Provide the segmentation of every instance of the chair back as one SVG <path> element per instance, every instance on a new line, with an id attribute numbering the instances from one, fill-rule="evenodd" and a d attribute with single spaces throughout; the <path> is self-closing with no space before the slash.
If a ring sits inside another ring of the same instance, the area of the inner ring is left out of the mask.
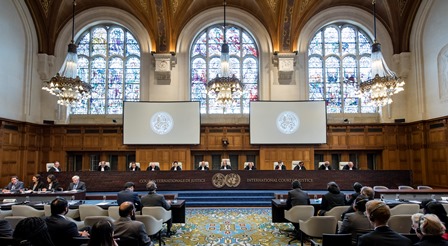
<path id="1" fill-rule="evenodd" d="M 337 221 L 337 219 L 333 216 L 314 216 L 312 217 L 306 221 L 301 221 L 299 222 L 300 226 L 300 230 L 310 237 L 314 237 L 321 238 L 324 233 L 331 234 L 332 234 L 336 233 Z"/>
<path id="2" fill-rule="evenodd" d="M 119 206 L 112 206 L 108 207 L 108 216 L 115 220 L 118 220 L 120 218 L 119 211 Z"/>
<path id="3" fill-rule="evenodd" d="M 374 186 L 373 189 L 374 191 L 381 190 L 388 190 L 389 188 L 385 186 Z"/>
<path id="4" fill-rule="evenodd" d="M 342 214 L 351 206 L 337 206 L 335 207 L 334 207 L 330 210 L 325 213 L 325 216 L 334 216 L 337 220 L 341 220 L 341 218 Z"/>
<path id="5" fill-rule="evenodd" d="M 108 211 L 103 209 L 100 207 L 95 205 L 87 204 L 81 204 L 79 207 L 79 212 L 80 218 L 83 222 L 87 216 L 108 216 Z"/>
<path id="6" fill-rule="evenodd" d="M 22 220 L 28 217 L 22 216 L 7 216 L 3 219 L 7 221 L 8 221 L 8 222 L 13 230 L 14 230 L 17 224 Z"/>
<path id="7" fill-rule="evenodd" d="M 324 233 L 322 236 L 322 246 L 344 245 L 350 246 L 352 243 L 352 234 L 330 234 Z"/>
<path id="8" fill-rule="evenodd" d="M 136 220 L 142 222 L 145 226 L 147 234 L 151 236 L 156 234 L 160 232 L 162 230 L 163 226 L 163 221 L 164 220 L 160 219 L 159 220 L 150 215 L 136 215 Z"/>
<path id="9" fill-rule="evenodd" d="M 400 204 L 390 209 L 391 215 L 391 216 L 398 215 L 403 215 L 403 214 L 407 215 L 411 215 L 419 212 L 420 207 L 419 204 Z"/>
<path id="10" fill-rule="evenodd" d="M 41 210 L 38 210 L 34 208 L 27 205 L 13 205 L 12 208 L 12 215 L 15 216 L 34 217 L 43 217 L 45 214 L 45 212 Z"/>
<path id="11" fill-rule="evenodd" d="M 54 163 L 46 163 L 46 169 L 47 173 L 53 166 L 54 168 Z"/>
<path id="12" fill-rule="evenodd" d="M 405 185 L 402 185 L 398 186 L 398 189 L 401 190 L 413 190 L 414 188 L 410 186 Z"/>
<path id="13" fill-rule="evenodd" d="M 420 190 L 427 190 L 430 189 L 428 190 L 433 189 L 432 187 L 428 186 L 420 185 L 422 186 L 417 186 L 417 189 Z"/>
<path id="14" fill-rule="evenodd" d="M 0 219 L 3 219 L 7 216 L 12 216 L 12 211 L 10 210 L 0 210 Z"/>
<path id="15" fill-rule="evenodd" d="M 442 204 L 446 212 L 448 213 L 448 204 L 444 203 Z"/>
<path id="16" fill-rule="evenodd" d="M 84 222 L 84 224 L 87 228 L 87 226 L 92 227 L 95 223 L 99 221 L 106 220 L 112 223 L 113 223 L 113 219 L 107 216 L 88 216 L 83 220 Z"/>
<path id="17" fill-rule="evenodd" d="M 152 207 L 143 207 L 142 210 L 142 215 L 150 215 L 157 219 L 161 219 L 164 223 L 165 222 L 172 218 L 171 210 L 167 210 L 162 207 L 156 206 Z"/>
<path id="18" fill-rule="evenodd" d="M 291 222 L 295 223 L 299 223 L 301 220 L 304 221 L 308 220 L 310 218 L 314 215 L 314 207 L 310 205 L 297 205 L 288 210 L 285 210 L 285 219 L 286 219 Z"/>
<path id="19" fill-rule="evenodd" d="M 409 233 L 412 222 L 411 217 L 413 215 L 407 214 L 405 215 L 397 215 L 391 216 L 388 222 L 389 227 L 393 230 L 398 233 Z"/>

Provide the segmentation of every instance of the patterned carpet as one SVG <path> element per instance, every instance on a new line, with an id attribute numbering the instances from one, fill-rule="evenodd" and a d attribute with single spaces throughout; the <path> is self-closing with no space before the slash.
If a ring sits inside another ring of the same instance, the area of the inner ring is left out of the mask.
<path id="1" fill-rule="evenodd" d="M 292 225 L 288 223 L 271 223 L 271 208 L 192 208 L 186 210 L 186 224 L 173 224 L 173 230 L 177 233 L 169 238 L 165 238 L 166 245 L 226 245 L 288 245 L 288 241 L 291 239 L 283 230 L 292 230 Z M 301 243 L 295 240 L 295 244 Z"/>

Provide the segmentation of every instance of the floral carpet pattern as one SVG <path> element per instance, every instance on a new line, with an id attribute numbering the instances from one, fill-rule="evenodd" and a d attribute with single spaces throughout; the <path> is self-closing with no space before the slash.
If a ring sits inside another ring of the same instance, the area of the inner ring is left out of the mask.
<path id="1" fill-rule="evenodd" d="M 271 223 L 271 208 L 193 208 L 186 210 L 186 224 L 173 224 L 172 230 L 177 232 L 169 238 L 164 238 L 166 245 L 196 245 L 200 246 L 219 245 L 287 245 L 291 237 L 284 231 L 294 229 L 290 223 Z M 301 243 L 295 240 L 294 244 Z"/>

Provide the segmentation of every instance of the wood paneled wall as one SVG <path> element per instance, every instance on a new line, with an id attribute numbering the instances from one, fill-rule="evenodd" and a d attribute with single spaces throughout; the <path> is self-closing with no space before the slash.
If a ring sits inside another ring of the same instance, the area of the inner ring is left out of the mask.
<path id="1" fill-rule="evenodd" d="M 275 161 L 282 160 L 286 163 L 296 160 L 303 160 L 308 169 L 314 169 L 314 152 L 334 153 L 344 151 L 373 151 L 381 153 L 381 161 L 377 164 L 377 169 L 388 170 L 412 170 L 414 184 L 424 184 L 443 187 L 448 187 L 448 129 L 447 125 L 448 117 L 412 123 L 382 124 L 345 124 L 327 125 L 327 143 L 319 145 L 250 145 L 250 133 L 248 125 L 202 125 L 201 130 L 201 144 L 197 145 L 132 146 L 122 144 L 122 125 L 37 125 L 0 119 L 0 185 L 6 185 L 12 175 L 17 175 L 28 183 L 33 174 L 45 170 L 45 163 L 60 160 L 63 164 L 67 159 L 67 152 L 130 152 L 135 153 L 136 160 L 141 162 L 142 168 L 146 168 L 150 161 L 159 161 L 162 170 L 168 170 L 173 160 L 181 161 L 185 170 L 194 169 L 193 156 L 199 153 L 204 155 L 223 152 L 223 156 L 236 152 L 256 153 L 259 169 L 266 170 L 271 170 Z M 366 159 L 361 157 L 358 164 L 364 169 L 368 166 L 364 163 Z M 82 161 L 83 170 L 88 170 L 90 166 L 87 160 Z M 230 143 L 226 146 L 221 143 L 224 138 Z M 239 169 L 243 167 L 244 160 L 240 160 Z M 119 169 L 123 169 L 124 163 Z"/>

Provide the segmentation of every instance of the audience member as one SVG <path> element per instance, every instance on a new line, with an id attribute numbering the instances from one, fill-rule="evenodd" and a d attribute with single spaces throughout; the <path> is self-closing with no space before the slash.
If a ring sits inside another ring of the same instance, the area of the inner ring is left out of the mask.
<path id="1" fill-rule="evenodd" d="M 88 243 L 87 246 L 118 246 L 118 245 L 114 239 L 114 228 L 112 223 L 108 220 L 100 220 L 93 225 L 91 229 L 90 238 Z"/>
<path id="2" fill-rule="evenodd" d="M 231 166 L 228 164 L 227 160 L 223 160 L 221 163 L 220 170 L 231 170 Z"/>
<path id="3" fill-rule="evenodd" d="M 140 167 L 137 166 L 136 162 L 132 162 L 131 161 L 129 170 L 132 171 L 140 171 Z"/>
<path id="4" fill-rule="evenodd" d="M 423 211 L 424 214 L 432 214 L 436 215 L 439 219 L 445 226 L 448 225 L 448 220 L 447 213 L 442 204 L 440 202 L 430 199 L 432 200 L 423 200 L 421 204 Z M 445 232 L 442 236 L 445 240 L 448 240 L 448 232 L 446 229 Z"/>
<path id="5" fill-rule="evenodd" d="M 133 203 L 137 211 L 140 211 L 142 206 L 141 204 L 141 200 L 136 192 L 134 192 L 135 186 L 136 185 L 132 182 L 126 182 L 124 186 L 124 190 L 118 192 L 117 197 L 117 204 L 120 205 L 124 202 L 127 201 L 129 201 Z"/>
<path id="6" fill-rule="evenodd" d="M 420 220 L 424 214 L 422 213 L 416 213 L 412 215 L 411 218 L 412 223 L 410 233 L 412 234 L 416 234 L 416 230 L 419 226 L 420 222 Z"/>
<path id="7" fill-rule="evenodd" d="M 356 181 L 353 185 L 354 194 L 353 192 L 350 196 L 350 199 L 346 202 L 348 203 L 346 204 L 351 206 L 357 197 L 357 196 L 361 194 L 360 193 L 362 188 L 363 187 L 361 183 L 357 182 Z"/>
<path id="8" fill-rule="evenodd" d="M 368 200 L 373 200 L 374 198 L 374 191 L 372 187 L 367 186 L 363 186 L 361 189 L 360 194 L 366 196 Z M 350 206 L 347 210 L 342 213 L 341 218 L 342 219 L 344 219 L 345 214 L 350 213 L 356 212 L 355 211 L 353 208 L 353 206 Z"/>
<path id="9" fill-rule="evenodd" d="M 353 162 L 349 161 L 348 164 L 344 165 L 342 170 L 356 170 L 358 169 L 354 166 Z"/>
<path id="10" fill-rule="evenodd" d="M 34 191 L 41 191 L 45 186 L 43 182 L 41 180 L 41 175 L 39 174 L 34 174 L 32 178 L 32 184 L 29 189 L 29 190 Z"/>
<path id="11" fill-rule="evenodd" d="M 209 170 L 209 167 L 207 166 L 205 161 L 201 161 L 199 167 L 198 166 L 197 170 L 203 170 L 201 171 L 208 170 Z"/>
<path id="12" fill-rule="evenodd" d="M 115 237 L 127 239 L 134 239 L 139 241 L 138 245 L 143 246 L 148 246 L 152 243 L 146 232 L 145 225 L 141 222 L 135 220 L 135 209 L 133 203 L 127 201 L 122 203 L 119 207 L 119 212 L 120 218 L 114 222 L 115 231 L 114 231 Z"/>
<path id="13" fill-rule="evenodd" d="M 47 187 L 45 187 L 41 190 L 44 191 L 52 191 L 59 190 L 60 188 L 58 181 L 55 175 L 51 174 L 50 173 L 47 177 Z"/>
<path id="14" fill-rule="evenodd" d="M 339 206 L 344 206 L 346 203 L 346 199 L 344 194 L 340 192 L 339 186 L 334 182 L 330 182 L 327 184 L 327 188 L 328 192 L 322 196 L 321 210 L 319 211 L 318 215 L 323 215 L 334 207 Z"/>
<path id="15" fill-rule="evenodd" d="M 372 200 L 366 203 L 366 215 L 369 219 L 371 224 L 374 228 L 374 231 L 363 235 L 358 238 L 358 246 L 393 246 L 397 245 L 404 246 L 408 246 L 412 245 L 411 240 L 397 233 L 390 229 L 387 225 L 389 219 L 391 215 L 390 213 L 390 209 L 385 203 L 381 201 Z"/>
<path id="16" fill-rule="evenodd" d="M 330 161 L 325 161 L 323 165 L 320 165 L 318 169 L 321 170 L 332 170 L 332 168 L 329 162 Z"/>
<path id="17" fill-rule="evenodd" d="M 287 209 L 288 209 L 294 206 L 301 205 L 309 205 L 310 201 L 308 193 L 302 190 L 302 188 L 301 184 L 299 180 L 294 180 L 292 183 L 292 187 L 293 189 L 288 192 L 288 195 L 286 203 L 287 205 Z"/>
<path id="18" fill-rule="evenodd" d="M 174 161 L 172 164 L 171 171 L 180 171 L 183 169 L 179 166 L 178 161 Z"/>
<path id="19" fill-rule="evenodd" d="M 110 169 L 110 165 L 109 167 L 108 162 L 104 161 L 100 161 L 98 166 L 97 171 L 109 171 Z"/>
<path id="20" fill-rule="evenodd" d="M 150 162 L 149 166 L 147 167 L 146 171 L 159 171 L 160 169 L 160 168 L 157 164 L 156 166 L 156 162 Z"/>
<path id="21" fill-rule="evenodd" d="M 80 181 L 80 177 L 76 175 L 72 177 L 72 183 L 69 184 L 68 190 L 86 191 L 86 186 L 84 182 Z"/>
<path id="22" fill-rule="evenodd" d="M 279 160 L 281 161 L 278 161 L 277 165 L 275 166 L 275 170 L 286 170 L 286 166 L 284 165 L 283 161 Z"/>
<path id="23" fill-rule="evenodd" d="M 30 245 L 35 246 L 45 246 L 64 245 L 62 244 L 57 244 L 53 242 L 49 234 L 49 231 L 45 222 L 44 219 L 37 217 L 28 217 L 18 222 L 13 233 L 13 238 L 19 241 L 25 240 L 29 242 Z"/>
<path id="24" fill-rule="evenodd" d="M 415 230 L 417 234 L 421 241 L 413 245 L 424 246 L 437 246 L 448 245 L 448 241 L 441 237 L 445 232 L 446 228 L 437 216 L 433 214 L 426 214 L 421 217 L 419 222 Z"/>
<path id="25" fill-rule="evenodd" d="M 305 162 L 301 161 L 294 167 L 294 170 L 301 170 L 305 171 L 306 169 L 305 165 L 304 167 L 304 163 Z"/>
<path id="26" fill-rule="evenodd" d="M 245 170 L 256 170 L 256 168 L 253 162 L 248 162 L 245 168 Z"/>
<path id="27" fill-rule="evenodd" d="M 49 233 L 55 245 L 75 245 L 73 238 L 81 236 L 86 237 L 90 236 L 87 230 L 79 231 L 76 224 L 65 217 L 68 211 L 68 202 L 63 198 L 58 197 L 52 201 L 50 206 L 51 212 L 51 216 L 45 218 L 45 221 L 48 228 Z"/>
<path id="28" fill-rule="evenodd" d="M 0 220 L 0 237 L 12 237 L 13 231 L 11 226 L 9 222 L 5 220 L 1 219 Z"/>
<path id="29" fill-rule="evenodd" d="M 159 206 L 164 208 L 168 211 L 171 207 L 171 206 L 170 202 L 166 201 L 166 200 L 163 195 L 156 194 L 157 186 L 155 182 L 156 181 L 150 180 L 147 184 L 147 188 L 149 192 L 147 195 L 141 198 L 142 206 L 144 207 Z M 173 235 L 172 234 L 171 230 L 172 224 L 172 219 L 171 219 L 166 222 L 167 224 L 167 236 Z"/>
<path id="30" fill-rule="evenodd" d="M 13 193 L 18 192 L 22 190 L 23 190 L 24 186 L 23 182 L 19 181 L 18 176 L 13 176 L 11 177 L 11 181 L 2 191 L 5 193 L 9 193 L 7 192 Z"/>
<path id="31" fill-rule="evenodd" d="M 61 171 L 60 166 L 60 165 L 59 161 L 55 161 L 53 165 L 48 171 L 49 172 L 59 172 Z"/>
<path id="32" fill-rule="evenodd" d="M 365 214 L 366 208 L 366 203 L 369 201 L 367 197 L 359 194 L 355 200 L 352 206 L 355 212 L 346 214 L 340 227 L 339 226 L 338 234 L 351 233 L 352 235 L 352 245 L 356 245 L 357 241 L 357 237 L 359 233 L 365 233 L 372 230 L 373 228 L 370 223 L 369 220 Z"/>

